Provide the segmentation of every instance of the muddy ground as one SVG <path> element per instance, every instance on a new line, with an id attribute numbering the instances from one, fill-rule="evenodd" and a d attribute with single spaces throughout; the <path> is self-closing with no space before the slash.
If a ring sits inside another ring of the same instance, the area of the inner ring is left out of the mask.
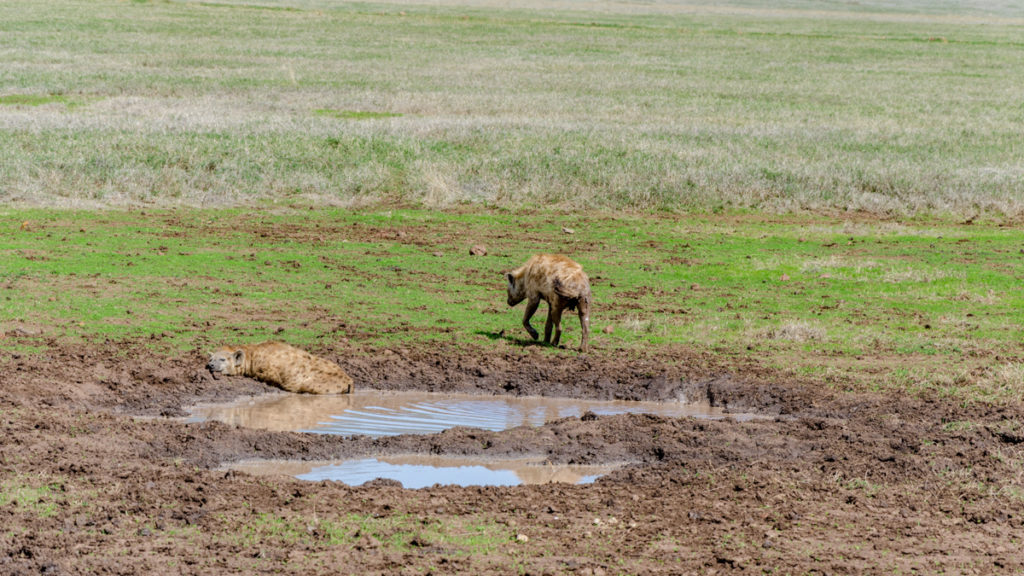
<path id="1" fill-rule="evenodd" d="M 645 357 L 610 352 L 597 359 L 568 351 L 554 356 L 502 342 L 489 349 L 368 350 L 351 343 L 324 353 L 344 366 L 361 386 L 391 389 L 650 400 L 707 399 L 732 411 L 755 411 L 770 417 L 754 421 L 675 419 L 638 415 L 568 418 L 540 427 L 494 432 L 460 428 L 433 435 L 372 439 L 255 431 L 214 423 L 187 424 L 180 418 L 189 404 L 267 392 L 266 385 L 244 378 L 214 379 L 203 370 L 204 351 L 167 359 L 132 343 L 70 345 L 13 330 L 5 341 L 44 344 L 53 351 L 44 357 L 1 351 L 0 440 L 0 574 L 206 574 L 215 573 L 378 574 L 468 573 L 472 574 L 1013 573 L 1024 569 L 1021 407 L 962 406 L 941 398 L 857 395 L 759 368 L 755 358 L 721 358 L 678 347 Z M 223 462 L 255 458 L 319 459 L 389 453 L 473 454 L 494 457 L 543 456 L 555 463 L 631 463 L 591 485 L 404 489 L 384 480 L 357 487 L 217 470 Z M 482 524 L 491 527 L 492 546 L 479 548 L 437 537 L 437 531 L 467 532 Z M 380 520 L 374 529 L 356 530 L 339 540 L 323 528 L 352 515 Z M 383 519 L 402 518 L 392 529 Z"/>

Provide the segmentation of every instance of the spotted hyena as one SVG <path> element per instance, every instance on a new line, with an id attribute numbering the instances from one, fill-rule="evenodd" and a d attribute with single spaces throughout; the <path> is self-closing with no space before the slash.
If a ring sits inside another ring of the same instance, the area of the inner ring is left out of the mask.
<path id="1" fill-rule="evenodd" d="M 253 345 L 223 346 L 211 354 L 207 367 L 213 373 L 249 376 L 279 387 L 289 392 L 319 394 L 339 394 L 350 393 L 353 388 L 353 381 L 337 364 L 290 345 L 278 342 L 265 342 Z"/>
<path id="2" fill-rule="evenodd" d="M 545 329 L 544 342 L 558 346 L 561 332 L 560 323 L 563 310 L 577 309 L 582 327 L 580 351 L 586 353 L 589 333 L 589 309 L 591 301 L 591 291 L 588 277 L 579 264 L 562 255 L 540 254 L 532 257 L 523 265 L 506 274 L 509 306 L 514 306 L 523 300 L 528 300 L 522 323 L 532 338 L 537 339 L 539 334 L 529 323 L 541 300 L 548 302 L 549 311 Z M 551 343 L 552 327 L 554 330 L 554 339 Z"/>

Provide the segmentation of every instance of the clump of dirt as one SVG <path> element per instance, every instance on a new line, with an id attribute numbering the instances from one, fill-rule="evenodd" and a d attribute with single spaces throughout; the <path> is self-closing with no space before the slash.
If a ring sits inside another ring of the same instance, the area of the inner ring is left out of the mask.
<path id="1" fill-rule="evenodd" d="M 181 418 L 187 405 L 264 393 L 274 389 L 248 378 L 213 378 L 204 370 L 205 350 L 166 359 L 134 344 L 70 345 L 50 340 L 46 356 L 0 352 L 4 382 L 0 389 L 0 526 L 0 573 L 173 573 L 195 574 L 230 572 L 335 573 L 340 565 L 355 573 L 450 573 L 505 574 L 511 565 L 526 573 L 847 572 L 1014 571 L 1024 564 L 1011 538 L 1024 528 L 1024 504 L 1019 465 L 1024 452 L 1018 406 L 961 406 L 944 399 L 835 393 L 817 383 L 765 370 L 749 359 L 724 359 L 682 348 L 661 350 L 657 356 L 549 354 L 530 348 L 498 351 L 449 348 L 370 350 L 351 345 L 328 352 L 363 388 L 606 399 L 707 401 L 733 411 L 758 412 L 769 417 L 753 421 L 677 419 L 646 415 L 592 415 L 496 432 L 459 427 L 438 434 L 369 438 L 250 430 L 215 422 L 189 423 Z M 591 485 L 404 489 L 384 480 L 352 488 L 331 482 L 308 483 L 285 477 L 258 478 L 217 468 L 225 462 L 255 458 L 332 459 L 402 453 L 469 455 L 496 458 L 540 456 L 555 464 L 628 464 Z M 469 553 L 468 544 L 445 543 L 438 530 L 495 530 L 502 543 Z M 363 524 L 344 528 L 356 516 Z"/>

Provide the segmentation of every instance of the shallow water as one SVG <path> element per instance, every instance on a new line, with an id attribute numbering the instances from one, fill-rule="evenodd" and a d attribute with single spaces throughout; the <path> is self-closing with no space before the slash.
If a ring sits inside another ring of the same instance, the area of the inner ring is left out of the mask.
<path id="1" fill-rule="evenodd" d="M 646 413 L 669 417 L 693 417 L 715 419 L 727 416 L 719 409 L 705 404 L 581 400 L 577 399 L 534 397 L 513 397 L 413 392 L 358 391 L 348 395 L 321 395 L 275 394 L 253 398 L 227 404 L 202 405 L 191 408 L 189 421 L 216 420 L 245 427 L 278 431 L 300 431 L 326 434 L 384 436 L 403 434 L 431 434 L 457 426 L 465 426 L 497 431 L 524 425 L 537 426 L 563 417 L 578 417 L 589 411 L 599 415 L 631 413 Z M 729 415 L 738 419 L 744 419 L 744 415 Z"/>
<path id="2" fill-rule="evenodd" d="M 475 458 L 413 455 L 344 460 L 336 462 L 263 461 L 251 461 L 232 464 L 226 468 L 258 475 L 287 475 L 310 481 L 333 480 L 356 486 L 377 478 L 386 478 L 399 481 L 405 488 L 412 489 L 427 487 L 435 484 L 467 486 L 509 486 L 558 482 L 577 484 L 591 483 L 601 476 L 617 468 L 617 466 L 555 466 L 533 459 L 499 460 Z"/>

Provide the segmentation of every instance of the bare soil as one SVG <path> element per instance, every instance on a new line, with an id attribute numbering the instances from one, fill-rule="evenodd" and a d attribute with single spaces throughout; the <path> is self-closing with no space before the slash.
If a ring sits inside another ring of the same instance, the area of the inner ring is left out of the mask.
<path id="1" fill-rule="evenodd" d="M 324 353 L 340 363 L 361 386 L 388 389 L 650 400 L 705 399 L 733 411 L 754 411 L 771 417 L 755 421 L 672 419 L 646 415 L 593 416 L 563 419 L 538 428 L 521 427 L 497 433 L 461 427 L 434 435 L 371 439 L 248 430 L 214 422 L 190 424 L 179 418 L 187 405 L 267 392 L 266 385 L 244 378 L 213 379 L 204 369 L 205 351 L 167 359 L 136 343 L 70 345 L 50 340 L 46 357 L 1 351 L 0 424 L 4 432 L 0 444 L 0 574 L 128 574 L 173 573 L 398 574 L 449 573 L 495 574 L 876 573 L 1012 573 L 1024 570 L 1021 407 L 961 406 L 944 399 L 852 394 L 759 368 L 755 358 L 721 358 L 678 347 L 643 356 L 609 353 L 598 358 L 567 351 L 554 355 L 500 341 L 492 349 L 365 350 L 351 343 Z M 404 489 L 384 480 L 358 487 L 217 470 L 225 462 L 257 458 L 321 459 L 396 453 L 475 455 L 498 458 L 541 455 L 554 463 L 630 463 L 591 485 Z M 337 544 L 320 531 L 324 521 L 352 516 L 412 518 L 425 528 L 422 535 L 353 533 L 351 541 Z M 483 524 L 500 527 L 498 546 L 468 554 L 461 545 L 432 540 L 426 527 L 467 528 Z M 306 527 L 304 533 L 273 532 L 267 517 Z M 32 330 L 13 330 L 4 339 L 39 343 Z M 20 488 L 50 486 L 36 498 Z"/>

